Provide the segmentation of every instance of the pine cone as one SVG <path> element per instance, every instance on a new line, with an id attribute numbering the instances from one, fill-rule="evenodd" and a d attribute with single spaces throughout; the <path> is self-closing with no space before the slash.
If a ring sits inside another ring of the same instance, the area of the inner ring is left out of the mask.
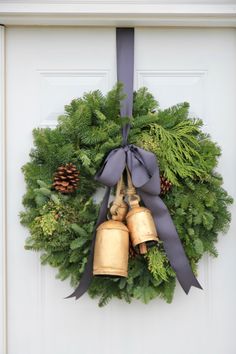
<path id="1" fill-rule="evenodd" d="M 163 176 L 160 176 L 160 177 L 161 193 L 159 194 L 163 195 L 167 193 L 171 188 L 172 187 L 172 183 L 167 179 Z"/>
<path id="2" fill-rule="evenodd" d="M 68 164 L 60 166 L 57 170 L 54 176 L 53 188 L 59 192 L 63 194 L 68 194 L 72 193 L 76 191 L 79 179 L 79 172 L 76 167 L 76 166 L 71 163 L 68 163 Z"/>

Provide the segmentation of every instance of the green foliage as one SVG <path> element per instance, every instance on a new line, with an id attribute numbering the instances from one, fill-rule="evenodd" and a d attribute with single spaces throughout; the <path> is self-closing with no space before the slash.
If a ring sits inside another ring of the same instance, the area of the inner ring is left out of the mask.
<path id="1" fill-rule="evenodd" d="M 147 255 L 148 264 L 148 268 L 152 275 L 153 275 L 154 279 L 158 281 L 162 280 L 167 281 L 168 276 L 167 271 L 168 268 L 167 267 L 165 254 L 159 250 L 155 247 L 154 247 L 150 249 Z"/>
<path id="2" fill-rule="evenodd" d="M 56 216 L 56 212 L 54 211 L 52 211 L 39 217 L 36 217 L 34 222 L 40 226 L 41 228 L 43 233 L 48 236 L 51 236 L 56 229 L 57 223 L 55 216 Z"/>
<path id="3" fill-rule="evenodd" d="M 78 284 L 86 264 L 94 227 L 98 213 L 98 206 L 92 197 L 99 186 L 94 179 L 94 175 L 107 153 L 121 144 L 121 126 L 129 121 L 132 127 L 128 141 L 153 152 L 157 156 L 162 174 L 173 184 L 173 188 L 163 198 L 169 209 L 187 255 L 195 273 L 199 261 L 205 252 L 217 257 L 216 243 L 219 234 L 226 231 L 230 221 L 228 207 L 233 201 L 222 187 L 222 179 L 215 170 L 220 152 L 219 147 L 201 130 L 203 123 L 198 119 L 190 119 L 188 115 L 189 103 L 183 103 L 162 111 L 153 96 L 144 87 L 134 94 L 133 119 L 120 118 L 119 112 L 123 97 L 122 86 L 119 84 L 104 97 L 99 91 L 87 93 L 81 98 L 75 99 L 65 107 L 65 115 L 61 116 L 55 129 L 37 129 L 33 130 L 34 146 L 30 154 L 30 161 L 22 168 L 25 178 L 27 189 L 23 199 L 24 210 L 21 214 L 21 223 L 29 229 L 30 234 L 25 243 L 25 248 L 29 250 L 40 251 L 42 264 L 47 264 L 58 269 L 58 278 L 62 280 L 69 278 L 73 287 Z M 104 306 L 114 297 L 130 303 L 134 298 L 146 303 L 158 296 L 168 302 L 172 302 L 175 286 L 175 274 L 170 266 L 160 241 L 157 247 L 150 249 L 145 257 L 137 256 L 129 260 L 128 278 L 94 278 L 88 291 L 92 298 L 99 297 L 99 306 Z M 80 173 L 79 189 L 73 194 L 66 197 L 52 190 L 53 175 L 59 166 L 70 162 L 75 164 Z"/>

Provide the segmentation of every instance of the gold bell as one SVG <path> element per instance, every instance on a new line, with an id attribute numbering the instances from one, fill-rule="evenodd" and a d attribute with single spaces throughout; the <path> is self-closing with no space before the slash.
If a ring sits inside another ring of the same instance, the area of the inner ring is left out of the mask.
<path id="1" fill-rule="evenodd" d="M 129 206 L 123 201 L 123 197 L 121 193 L 121 188 L 123 181 L 118 181 L 116 197 L 110 211 L 113 220 L 109 220 L 101 224 L 97 229 L 94 254 L 93 271 L 93 275 L 103 275 L 127 277 L 128 273 L 129 242 L 129 229 L 121 222 L 125 217 Z"/>
<path id="2" fill-rule="evenodd" d="M 130 234 L 131 241 L 134 248 L 138 248 L 136 247 L 139 246 L 140 253 L 142 254 L 147 252 L 147 245 L 151 246 L 155 245 L 158 240 L 157 235 L 156 228 L 150 210 L 144 207 L 137 206 L 131 209 L 127 215 L 126 220 L 127 220 L 127 224 Z"/>
<path id="3" fill-rule="evenodd" d="M 147 246 L 151 247 L 155 245 L 158 241 L 158 237 L 155 224 L 150 210 L 146 208 L 139 205 L 140 198 L 136 193 L 136 191 L 132 183 L 131 177 L 127 168 L 128 188 L 129 203 L 131 208 L 126 217 L 127 225 L 130 233 L 130 237 L 132 244 L 135 249 L 139 248 L 139 253 L 143 254 L 147 253 Z"/>
<path id="4" fill-rule="evenodd" d="M 94 256 L 93 273 L 95 275 L 107 275 L 127 277 L 128 273 L 129 240 L 129 233 L 128 229 L 121 221 L 110 220 L 103 223 L 98 227 L 97 231 Z"/>

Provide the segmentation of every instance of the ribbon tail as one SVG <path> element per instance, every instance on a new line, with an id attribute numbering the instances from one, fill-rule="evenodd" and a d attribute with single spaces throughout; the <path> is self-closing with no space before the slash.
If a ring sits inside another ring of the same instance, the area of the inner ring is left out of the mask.
<path id="1" fill-rule="evenodd" d="M 159 196 L 154 196 L 144 192 L 139 189 L 138 192 L 147 208 L 151 210 L 153 216 L 157 231 L 161 241 L 163 241 L 163 245 L 171 266 L 175 272 L 178 280 L 180 284 L 187 295 L 192 285 L 193 286 L 202 289 L 201 285 L 196 278 L 192 270 L 177 232 L 168 210 L 166 206 L 162 200 Z"/>
<path id="2" fill-rule="evenodd" d="M 192 286 L 201 289 L 203 289 L 194 274 L 189 263 L 189 261 L 181 271 L 179 271 L 175 270 L 177 278 L 181 286 L 186 294 L 188 294 Z"/>
<path id="3" fill-rule="evenodd" d="M 90 251 L 83 275 L 82 276 L 80 280 L 79 284 L 73 293 L 67 297 L 65 299 L 74 297 L 77 299 L 76 300 L 82 296 L 88 289 L 92 280 L 93 276 L 93 266 L 94 250 L 96 238 L 96 230 L 99 225 L 106 220 L 107 214 L 107 207 L 108 205 L 111 188 L 106 186 L 106 190 L 101 205 L 97 222 L 94 229 L 92 242 L 91 246 Z"/>

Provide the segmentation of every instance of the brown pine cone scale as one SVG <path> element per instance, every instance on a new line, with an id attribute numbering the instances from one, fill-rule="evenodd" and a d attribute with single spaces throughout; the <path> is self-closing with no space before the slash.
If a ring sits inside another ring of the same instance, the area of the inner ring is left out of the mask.
<path id="1" fill-rule="evenodd" d="M 161 190 L 160 194 L 163 195 L 167 193 L 172 187 L 172 183 L 167 179 L 163 176 L 160 176 L 160 182 Z"/>
<path id="2" fill-rule="evenodd" d="M 71 163 L 68 163 L 68 164 L 60 166 L 57 170 L 54 176 L 54 179 L 52 187 L 59 192 L 63 194 L 68 194 L 72 193 L 76 191 L 78 187 L 79 176 L 79 172 L 76 167 L 76 166 Z"/>

